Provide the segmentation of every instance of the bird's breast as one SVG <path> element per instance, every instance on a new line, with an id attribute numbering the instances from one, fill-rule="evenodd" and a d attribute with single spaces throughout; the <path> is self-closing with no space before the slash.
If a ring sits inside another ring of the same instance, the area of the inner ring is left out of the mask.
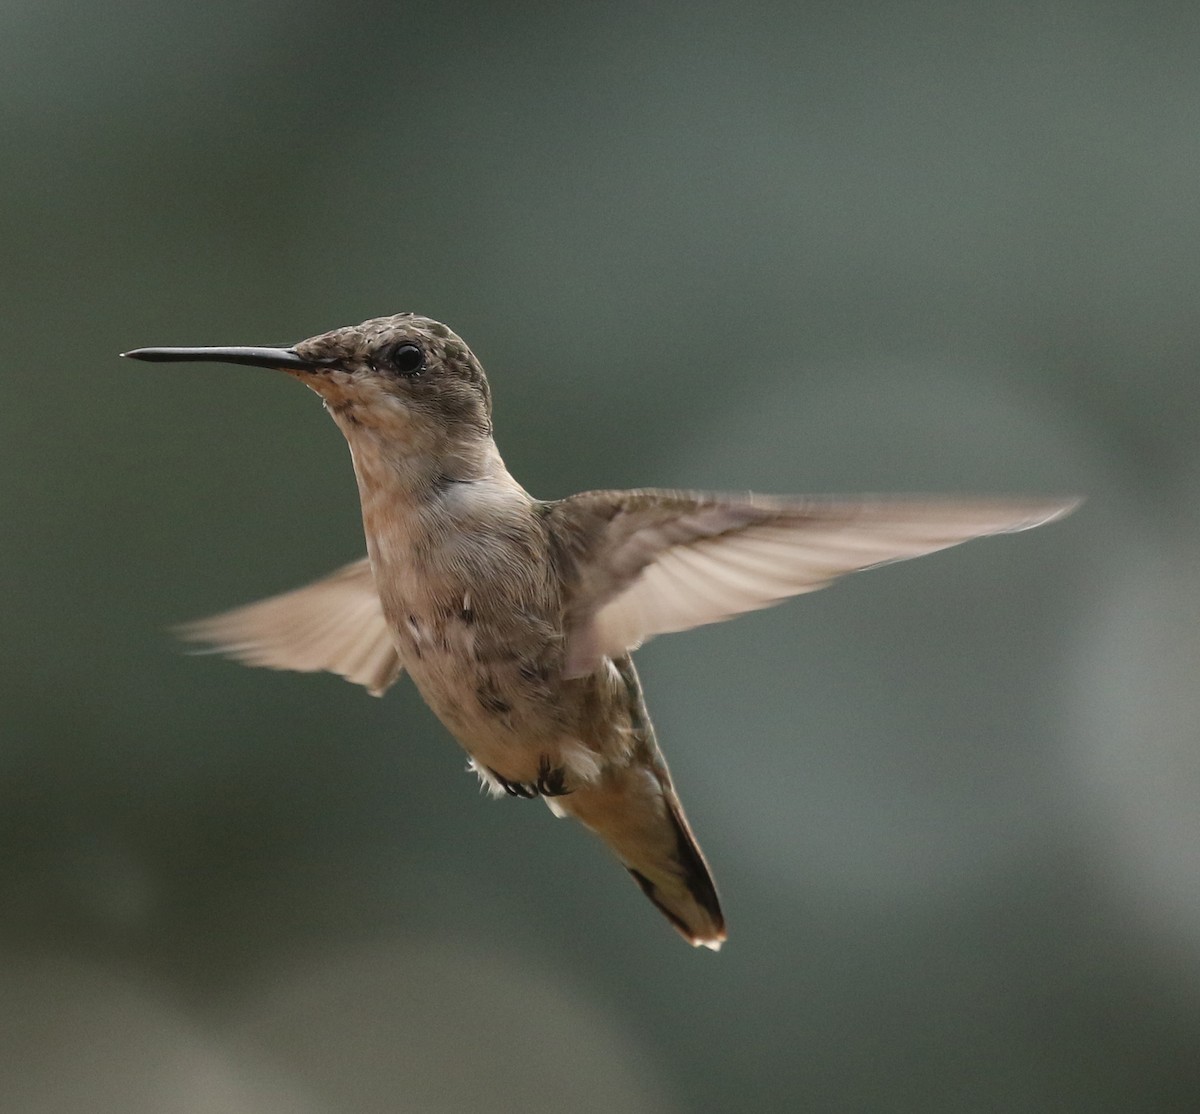
<path id="1" fill-rule="evenodd" d="M 383 609 L 395 637 L 401 661 L 431 708 L 469 749 L 476 738 L 550 734 L 561 726 L 562 606 L 546 564 L 529 543 L 489 531 L 476 532 L 474 538 L 460 531 L 441 530 L 404 537 L 377 535 L 369 543 Z"/>

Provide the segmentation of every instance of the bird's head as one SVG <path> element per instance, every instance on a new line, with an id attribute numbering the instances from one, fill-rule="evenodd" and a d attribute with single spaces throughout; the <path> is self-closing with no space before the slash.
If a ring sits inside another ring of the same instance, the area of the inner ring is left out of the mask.
<path id="1" fill-rule="evenodd" d="M 323 333 L 286 347 L 139 348 L 123 355 L 150 361 L 213 361 L 282 369 L 317 392 L 352 443 L 361 435 L 373 435 L 415 451 L 438 451 L 441 446 L 487 440 L 491 437 L 491 400 L 487 379 L 478 360 L 463 341 L 444 324 L 410 313 L 402 313 Z"/>

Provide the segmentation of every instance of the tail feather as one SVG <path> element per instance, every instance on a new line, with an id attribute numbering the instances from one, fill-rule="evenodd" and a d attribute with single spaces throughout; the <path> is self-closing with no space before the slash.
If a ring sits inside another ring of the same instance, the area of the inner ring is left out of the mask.
<path id="1" fill-rule="evenodd" d="M 678 802 L 670 792 L 666 797 L 668 816 L 676 835 L 676 853 L 671 863 L 672 871 L 664 878 L 661 871 L 654 871 L 660 877 L 657 883 L 637 868 L 627 865 L 627 869 L 644 893 L 693 946 L 705 946 L 717 951 L 726 937 L 725 921 L 711 872 Z M 678 881 L 682 881 L 687 897 L 679 891 Z M 674 873 L 681 867 L 682 874 Z"/>
<path id="2" fill-rule="evenodd" d="M 636 753 L 630 764 L 610 767 L 597 779 L 556 800 L 562 811 L 575 817 L 603 839 L 645 893 L 690 944 L 718 950 L 726 937 L 725 923 L 711 873 L 688 824 L 660 756 L 655 754 L 653 763 L 638 760 Z"/>

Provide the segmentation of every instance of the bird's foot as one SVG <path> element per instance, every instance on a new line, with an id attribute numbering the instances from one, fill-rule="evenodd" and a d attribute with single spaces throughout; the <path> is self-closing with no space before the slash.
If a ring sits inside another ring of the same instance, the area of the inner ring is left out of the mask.
<path id="1" fill-rule="evenodd" d="M 572 791 L 565 786 L 565 769 L 561 766 L 551 769 L 548 758 L 542 756 L 539 765 L 539 774 L 536 786 L 538 793 L 545 797 L 554 797 L 567 795 Z"/>
<path id="2" fill-rule="evenodd" d="M 511 781 L 489 766 L 488 771 L 508 796 L 528 799 L 539 797 L 555 797 L 569 794 L 571 790 L 565 785 L 565 771 L 563 767 L 551 768 L 549 759 L 543 756 L 539 763 L 538 777 L 536 782 L 530 783 Z"/>

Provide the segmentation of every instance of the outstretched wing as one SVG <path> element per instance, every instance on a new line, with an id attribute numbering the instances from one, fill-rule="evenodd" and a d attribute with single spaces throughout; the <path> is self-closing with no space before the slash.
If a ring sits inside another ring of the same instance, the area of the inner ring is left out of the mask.
<path id="1" fill-rule="evenodd" d="M 381 695 L 399 676 L 402 668 L 384 616 L 368 559 L 364 558 L 304 587 L 183 626 L 178 631 L 188 641 L 199 642 L 250 665 L 307 672 L 328 670 L 365 687 L 374 695 Z"/>
<path id="2" fill-rule="evenodd" d="M 1079 500 L 941 500 L 935 497 L 879 499 L 728 497 L 691 493 L 649 490 L 629 492 L 591 492 L 555 504 L 579 578 L 568 617 L 566 675 L 581 676 L 597 668 L 601 659 L 626 653 L 654 635 L 715 622 L 820 588 L 844 574 L 934 552 L 980 536 L 1025 530 L 1067 514 Z"/>

